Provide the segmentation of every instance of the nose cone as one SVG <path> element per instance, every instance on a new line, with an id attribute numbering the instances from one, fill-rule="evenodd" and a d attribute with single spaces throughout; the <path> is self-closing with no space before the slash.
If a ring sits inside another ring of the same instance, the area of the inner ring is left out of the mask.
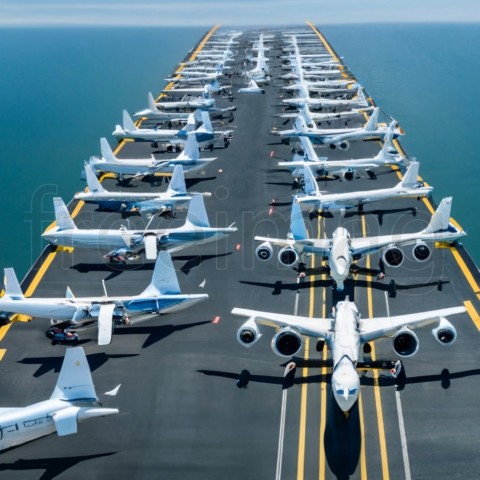
<path id="1" fill-rule="evenodd" d="M 335 369 L 332 376 L 332 385 L 333 393 L 338 405 L 344 412 L 348 412 L 357 401 L 360 389 L 360 383 L 358 375 L 352 364 L 349 360 L 342 364 L 343 360 L 341 362 Z"/>
<path id="2" fill-rule="evenodd" d="M 42 234 L 42 238 L 51 244 L 54 245 L 58 244 L 58 240 L 57 235 L 53 232 L 49 231 Z"/>

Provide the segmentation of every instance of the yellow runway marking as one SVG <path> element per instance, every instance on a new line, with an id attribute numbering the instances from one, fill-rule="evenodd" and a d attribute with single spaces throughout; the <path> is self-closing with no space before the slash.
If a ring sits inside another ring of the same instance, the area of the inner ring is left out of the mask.
<path id="1" fill-rule="evenodd" d="M 363 411 L 363 407 L 362 394 L 360 393 L 358 401 L 359 415 L 360 427 L 361 435 L 360 458 L 360 471 L 362 480 L 367 480 L 366 456 L 365 433 L 365 428 Z"/>
<path id="2" fill-rule="evenodd" d="M 478 313 L 474 307 L 471 301 L 467 300 L 469 301 L 464 301 L 465 308 L 466 308 L 469 315 L 479 331 L 480 331 L 480 317 Z"/>
<path id="3" fill-rule="evenodd" d="M 301 409 L 300 418 L 299 439 L 298 452 L 297 475 L 297 480 L 304 480 L 304 474 L 305 450 L 306 437 L 307 395 L 307 383 L 303 383 L 301 389 Z M 305 341 L 304 358 L 307 361 L 309 357 L 308 350 L 309 352 L 309 338 L 307 337 Z M 308 367 L 304 367 L 302 370 L 302 375 L 304 378 L 308 376 Z"/>
<path id="4" fill-rule="evenodd" d="M 0 349 L 0 361 L 2 360 L 6 352 L 6 349 Z"/>

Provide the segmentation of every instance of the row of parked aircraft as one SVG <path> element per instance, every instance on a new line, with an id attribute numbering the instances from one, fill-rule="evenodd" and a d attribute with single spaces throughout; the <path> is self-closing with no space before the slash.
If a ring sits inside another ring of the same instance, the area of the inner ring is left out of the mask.
<path id="1" fill-rule="evenodd" d="M 298 92 L 298 97 L 281 100 L 285 106 L 297 106 L 298 111 L 279 114 L 285 118 L 294 118 L 294 129 L 271 132 L 284 138 L 299 140 L 301 144 L 301 154 L 295 153 L 291 161 L 282 161 L 277 164 L 288 169 L 298 179 L 303 191 L 294 196 L 292 203 L 290 229 L 284 238 L 256 236 L 255 240 L 262 243 L 255 250 L 256 257 L 263 262 L 272 258 L 274 246 L 280 247 L 277 257 L 280 264 L 289 267 L 304 261 L 306 255 L 316 254 L 327 263 L 327 268 L 337 291 L 342 291 L 355 260 L 381 250 L 383 262 L 392 267 L 399 267 L 403 262 L 404 256 L 401 246 L 410 246 L 414 259 L 422 263 L 431 258 L 431 242 L 454 242 L 466 234 L 450 222 L 451 198 L 444 198 L 426 227 L 417 232 L 354 239 L 345 227 L 339 226 L 330 238 L 312 238 L 308 235 L 301 207 L 306 204 L 321 213 L 339 210 L 344 214 L 347 209 L 387 199 L 411 197 L 420 199 L 430 195 L 433 188 L 418 181 L 419 162 L 410 162 L 396 151 L 392 141 L 403 133 L 392 119 L 386 127 L 378 123 L 380 108 L 370 105 L 361 86 L 345 74 L 343 66 L 323 48 L 314 34 L 291 36 L 287 35 L 282 68 L 292 71 L 280 77 L 294 82 L 281 90 Z M 362 317 L 356 305 L 348 297 L 336 304 L 331 318 L 313 318 L 234 307 L 232 314 L 247 317 L 246 322 L 237 330 L 237 339 L 242 346 L 250 347 L 261 339 L 261 326 L 273 327 L 277 330 L 271 341 L 273 353 L 285 358 L 292 358 L 301 351 L 306 336 L 317 342 L 317 351 L 322 351 L 326 343 L 332 353 L 332 391 L 337 404 L 346 415 L 357 401 L 360 390 L 360 381 L 357 368 L 364 366 L 363 355 L 371 350 L 370 343 L 382 337 L 393 337 L 393 348 L 398 357 L 410 357 L 418 351 L 419 341 L 412 329 L 433 324 L 432 333 L 437 342 L 444 346 L 453 344 L 457 336 L 456 328 L 445 317 L 466 312 L 463 306 L 396 316 L 369 318 Z M 336 175 L 351 181 L 359 171 L 365 171 L 372 179 L 376 178 L 375 168 L 389 166 L 407 168 L 401 181 L 395 187 L 358 192 L 336 193 L 322 192 L 316 183 L 316 176 Z M 318 157 L 312 143 L 348 150 L 351 143 L 369 139 L 383 140 L 383 147 L 374 158 L 329 161 L 326 157 Z M 351 119 L 366 114 L 371 114 L 363 128 L 318 128 L 316 122 Z M 396 363 L 393 374 L 397 375 L 402 364 Z M 321 113 L 311 112 L 314 107 L 321 108 Z M 311 97 L 313 91 L 319 96 Z"/>
<path id="2" fill-rule="evenodd" d="M 186 125 L 180 129 L 138 128 L 125 110 L 123 127 L 117 126 L 113 134 L 119 138 L 130 138 L 157 143 L 164 142 L 185 147 L 175 159 L 117 159 L 105 138 L 101 139 L 101 157 L 92 157 L 85 167 L 88 190 L 75 195 L 76 200 L 92 203 L 107 211 L 128 212 L 137 211 L 151 216 L 184 207 L 188 209 L 184 225 L 177 228 L 149 229 L 150 221 L 144 230 L 127 230 L 78 229 L 61 197 L 54 199 L 56 225 L 42 236 L 53 245 L 107 250 L 105 257 L 117 260 L 124 260 L 145 250 L 146 259 L 156 260 L 150 283 L 137 295 L 109 296 L 104 284 L 105 295 L 101 297 L 76 297 L 68 286 L 64 298 L 25 297 L 13 269 L 5 269 L 5 292 L 0 301 L 0 308 L 6 315 L 19 314 L 50 319 L 60 328 L 77 328 L 96 321 L 98 325 L 98 345 L 106 345 L 111 342 L 114 324 L 143 320 L 149 314 L 167 313 L 189 307 L 208 298 L 208 294 L 182 294 L 169 252 L 217 240 L 237 230 L 234 226 L 223 228 L 210 227 L 203 200 L 209 193 L 187 192 L 184 174 L 207 167 L 215 158 L 200 158 L 200 146 L 212 140 L 215 134 L 210 121 L 209 112 L 216 110 L 215 102 L 209 101 L 212 93 L 218 90 L 218 64 L 231 60 L 230 46 L 234 45 L 237 33 L 227 38 L 221 34 L 210 41 L 217 47 L 198 55 L 198 60 L 184 67 L 185 81 L 175 77 L 175 83 L 205 83 L 200 87 L 205 102 L 155 102 L 149 93 L 149 109 L 137 113 L 136 117 L 173 122 L 186 120 Z M 67 349 L 55 389 L 49 399 L 23 408 L 0 408 L 0 450 L 10 448 L 54 432 L 61 436 L 77 433 L 77 424 L 89 419 L 119 413 L 118 409 L 101 407 L 93 383 L 86 355 L 81 347 Z M 159 193 L 108 192 L 96 176 L 111 172 L 120 179 L 127 177 L 139 178 L 158 173 L 173 174 L 167 191 Z M 103 395 L 116 395 L 120 386 Z M 214 63 L 216 68 L 214 76 L 208 71 Z M 172 108 L 187 110 L 170 112 Z M 224 112 L 235 110 L 232 106 Z M 203 68 L 204 74 L 197 74 Z"/>

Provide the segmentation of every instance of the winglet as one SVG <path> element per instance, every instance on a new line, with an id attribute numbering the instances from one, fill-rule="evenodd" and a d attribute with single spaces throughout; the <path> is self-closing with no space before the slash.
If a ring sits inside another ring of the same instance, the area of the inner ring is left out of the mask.
<path id="1" fill-rule="evenodd" d="M 54 390 L 50 398 L 53 399 L 60 399 L 70 401 L 81 400 L 96 400 L 97 398 L 91 375 L 90 368 L 84 351 L 82 347 L 67 348 L 61 370 Z"/>
<path id="2" fill-rule="evenodd" d="M 172 294 L 180 294 L 181 292 L 176 273 L 170 255 L 167 251 L 159 251 L 157 257 L 152 277 L 151 282 L 143 292 L 138 296 L 143 297 L 148 297 Z"/>
<path id="3" fill-rule="evenodd" d="M 298 202 L 294 201 L 292 203 L 291 217 L 290 232 L 295 240 L 303 240 L 307 238 L 307 233 L 302 213 L 301 208 Z"/>
<path id="4" fill-rule="evenodd" d="M 85 167 L 86 178 L 89 191 L 93 193 L 97 193 L 104 192 L 106 191 L 104 187 L 102 186 L 95 173 L 91 166 L 89 164 L 85 164 L 84 169 Z"/>
<path id="5" fill-rule="evenodd" d="M 451 210 L 452 197 L 445 197 L 440 203 L 433 215 L 427 227 L 423 232 L 426 233 L 433 233 L 448 230 L 449 226 Z"/>
<path id="6" fill-rule="evenodd" d="M 168 187 L 166 192 L 170 195 L 179 194 L 186 194 L 187 192 L 184 173 L 182 165 L 176 165 L 174 168 L 170 183 Z"/>
<path id="7" fill-rule="evenodd" d="M 62 198 L 60 197 L 54 197 L 53 199 L 55 214 L 56 221 L 58 230 L 64 230 L 75 229 L 77 228 Z"/>
<path id="8" fill-rule="evenodd" d="M 191 200 L 189 205 L 186 222 L 193 226 L 198 227 L 209 228 L 210 226 L 202 195 L 194 195 Z"/>
<path id="9" fill-rule="evenodd" d="M 4 271 L 5 277 L 4 281 L 5 287 L 5 295 L 13 299 L 18 299 L 20 300 L 24 298 L 24 296 L 17 278 L 15 272 L 13 268 L 5 268 Z"/>

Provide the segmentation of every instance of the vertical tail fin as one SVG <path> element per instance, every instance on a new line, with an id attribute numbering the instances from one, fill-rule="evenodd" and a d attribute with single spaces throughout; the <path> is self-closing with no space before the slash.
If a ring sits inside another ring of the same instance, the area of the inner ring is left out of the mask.
<path id="1" fill-rule="evenodd" d="M 178 136 L 181 137 L 187 135 L 189 131 L 190 132 L 194 131 L 195 129 L 196 124 L 195 115 L 196 114 L 192 113 L 188 116 L 187 123 L 178 133 Z"/>
<path id="2" fill-rule="evenodd" d="M 291 217 L 290 232 L 295 240 L 303 240 L 307 238 L 307 233 L 301 209 L 299 203 L 294 200 L 292 203 Z"/>
<path id="3" fill-rule="evenodd" d="M 155 101 L 151 92 L 149 92 L 148 95 L 148 108 L 153 112 L 157 112 L 158 110 Z"/>
<path id="4" fill-rule="evenodd" d="M 300 136 L 300 143 L 301 143 L 304 154 L 304 158 L 310 161 L 319 161 L 319 158 L 315 150 L 311 141 L 308 137 L 302 136 Z"/>
<path id="5" fill-rule="evenodd" d="M 106 138 L 102 137 L 100 140 L 101 156 L 102 154 L 103 159 L 109 162 L 115 162 L 116 158 Z"/>
<path id="6" fill-rule="evenodd" d="M 418 173 L 420 164 L 412 161 L 409 166 L 405 173 L 401 182 L 396 186 L 402 188 L 412 188 L 417 182 Z"/>
<path id="7" fill-rule="evenodd" d="M 187 214 L 186 222 L 193 226 L 200 227 L 209 228 L 210 226 L 202 195 L 194 195 L 190 202 Z"/>
<path id="8" fill-rule="evenodd" d="M 209 132 L 213 132 L 213 129 L 208 111 L 201 111 L 202 120 L 204 129 Z"/>
<path id="9" fill-rule="evenodd" d="M 199 153 L 199 148 L 195 132 L 189 132 L 187 135 L 187 139 L 184 146 L 184 150 L 181 152 L 177 158 L 181 159 L 185 159 L 198 160 L 200 156 Z"/>
<path id="10" fill-rule="evenodd" d="M 5 287 L 5 295 L 13 299 L 19 299 L 19 300 L 24 298 L 24 296 L 17 278 L 15 272 L 13 268 L 5 268 L 4 271 L 5 277 L 4 281 Z"/>
<path id="11" fill-rule="evenodd" d="M 77 228 L 64 202 L 61 197 L 54 197 L 53 199 L 55 214 L 56 221 L 58 229 L 61 230 L 75 229 Z"/>
<path id="12" fill-rule="evenodd" d="M 312 195 L 321 196 L 321 194 L 314 176 L 309 166 L 305 165 L 303 168 L 304 190 L 307 195 Z"/>
<path id="13" fill-rule="evenodd" d="M 127 110 L 123 110 L 123 129 L 126 131 L 132 132 L 138 129 L 136 127 Z"/>
<path id="14" fill-rule="evenodd" d="M 89 399 L 96 400 L 97 398 L 91 375 L 90 368 L 84 351 L 82 347 L 67 348 L 61 370 L 54 390 L 50 398 L 71 401 L 83 399 Z"/>
<path id="15" fill-rule="evenodd" d="M 150 285 L 138 296 L 144 297 L 147 296 L 154 296 L 172 294 L 179 294 L 181 292 L 176 273 L 170 255 L 167 251 L 159 251 L 157 257 Z"/>
<path id="16" fill-rule="evenodd" d="M 93 193 L 97 193 L 104 192 L 106 191 L 103 186 L 102 186 L 95 173 L 91 166 L 87 164 L 84 165 L 85 170 L 87 183 L 89 191 Z"/>
<path id="17" fill-rule="evenodd" d="M 176 165 L 174 168 L 170 183 L 167 189 L 167 193 L 171 195 L 176 194 L 185 194 L 187 193 L 184 174 L 183 167 L 180 165 Z"/>
<path id="18" fill-rule="evenodd" d="M 294 123 L 295 131 L 297 133 L 302 133 L 307 127 L 305 121 L 302 116 L 297 116 Z"/>
<path id="19" fill-rule="evenodd" d="M 444 231 L 448 229 L 450 220 L 451 207 L 452 201 L 452 197 L 445 197 L 441 202 L 434 213 L 428 225 L 422 233 L 432 233 L 440 231 Z"/>
<path id="20" fill-rule="evenodd" d="M 364 128 L 367 131 L 372 131 L 376 130 L 377 126 L 380 108 L 376 107 L 373 111 L 372 114 L 369 119 Z"/>

